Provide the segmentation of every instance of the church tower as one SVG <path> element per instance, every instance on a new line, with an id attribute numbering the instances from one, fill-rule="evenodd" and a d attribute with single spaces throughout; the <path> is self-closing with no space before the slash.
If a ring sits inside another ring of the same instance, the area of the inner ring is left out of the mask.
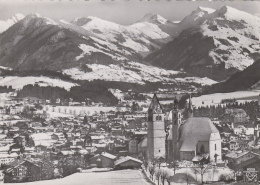
<path id="1" fill-rule="evenodd" d="M 166 135 L 165 131 L 164 114 L 162 108 L 156 95 L 155 93 L 154 96 L 150 105 L 148 109 L 148 124 L 147 143 L 147 157 L 150 161 L 158 157 L 164 157 L 165 159 L 165 143 Z"/>
<path id="2" fill-rule="evenodd" d="M 188 109 L 188 118 L 194 117 L 193 116 L 193 110 L 191 98 L 191 94 L 189 98 Z"/>
<path id="3" fill-rule="evenodd" d="M 178 101 L 175 97 L 174 104 L 174 106 L 172 112 L 172 135 L 173 153 L 172 160 L 174 161 L 179 159 L 179 140 L 180 134 L 179 136 L 180 131 L 180 127 L 182 123 L 182 114 L 180 110 L 179 109 L 178 105 Z"/>

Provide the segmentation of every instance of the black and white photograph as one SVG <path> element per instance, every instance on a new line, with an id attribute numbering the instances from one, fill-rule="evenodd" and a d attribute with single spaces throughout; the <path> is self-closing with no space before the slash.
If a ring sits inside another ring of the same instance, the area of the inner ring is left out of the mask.
<path id="1" fill-rule="evenodd" d="M 260 183 L 260 1 L 226 0 L 191 1 L 165 0 L 0 0 L 0 184 L 39 185 L 198 185 L 221 185 L 225 184 L 240 185 L 255 185 Z"/>

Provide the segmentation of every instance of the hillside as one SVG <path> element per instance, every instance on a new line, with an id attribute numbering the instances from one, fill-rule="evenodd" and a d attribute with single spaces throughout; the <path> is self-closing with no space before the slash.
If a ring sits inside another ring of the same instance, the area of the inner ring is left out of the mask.
<path id="1" fill-rule="evenodd" d="M 233 75 L 227 80 L 224 82 L 212 85 L 209 89 L 205 90 L 205 93 L 216 93 L 231 92 L 243 90 L 254 89 L 259 89 L 260 79 L 260 72 L 259 74 L 260 66 L 260 60 L 257 60 L 256 62 L 244 70 Z"/>
<path id="2" fill-rule="evenodd" d="M 154 65 L 169 69 L 176 70 L 182 69 L 197 76 L 205 76 L 220 81 L 226 79 L 236 72 L 241 71 L 253 64 L 256 59 L 259 58 L 260 45 L 260 18 L 245 12 L 240 11 L 230 7 L 225 6 L 217 10 L 210 10 L 200 7 L 185 18 L 179 23 L 182 29 L 180 34 L 172 41 L 168 43 L 158 51 L 150 55 L 146 59 L 146 61 Z"/>

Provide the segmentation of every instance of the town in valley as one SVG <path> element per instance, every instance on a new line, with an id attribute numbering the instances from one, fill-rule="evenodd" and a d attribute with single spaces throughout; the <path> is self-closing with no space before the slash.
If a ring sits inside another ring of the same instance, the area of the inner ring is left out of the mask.
<path id="1" fill-rule="evenodd" d="M 183 4 L 184 10 L 179 18 L 176 13 L 165 13 L 166 18 L 154 13 L 145 14 L 140 20 L 124 22 L 117 15 L 113 23 L 111 15 L 107 17 L 110 21 L 89 15 L 79 17 L 82 7 L 78 6 L 78 11 L 61 18 L 54 14 L 47 15 L 48 10 L 39 8 L 39 13 L 29 11 L 23 2 L 16 5 L 25 8 L 8 19 L 0 19 L 0 183 L 7 184 L 16 183 L 25 184 L 73 184 L 77 185 L 90 184 L 124 184 L 128 185 L 155 184 L 161 185 L 186 184 L 259 184 L 260 180 L 260 60 L 260 14 L 254 7 L 259 2 L 249 2 L 252 10 L 241 9 L 244 2 L 229 2 L 228 6 L 222 1 L 208 8 L 202 7 L 207 2 L 195 2 L 190 8 Z M 166 9 L 182 2 L 163 2 L 157 8 Z M 17 10 L 10 4 L 0 0 L 0 4 L 9 8 L 11 12 Z M 51 10 L 59 4 L 64 8 L 69 6 L 65 3 L 53 4 L 49 2 L 48 6 Z M 31 1 L 28 6 L 38 4 L 43 7 L 42 2 Z M 134 6 L 135 2 L 128 1 L 123 3 Z M 91 2 L 73 2 L 78 5 Z M 119 2 L 109 2 L 121 7 Z M 140 5 L 146 10 L 144 4 L 140 1 Z M 128 11 L 130 17 L 135 15 Z M 97 10 L 102 18 L 103 13 Z M 190 10 L 195 4 L 197 8 Z M 172 15 L 177 19 L 173 20 Z"/>

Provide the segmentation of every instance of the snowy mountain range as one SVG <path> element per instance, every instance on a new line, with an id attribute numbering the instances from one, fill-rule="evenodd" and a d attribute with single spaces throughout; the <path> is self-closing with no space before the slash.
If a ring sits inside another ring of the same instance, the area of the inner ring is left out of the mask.
<path id="1" fill-rule="evenodd" d="M 157 14 L 148 14 L 136 22 L 130 25 L 121 25 L 92 16 L 76 18 L 70 22 L 63 19 L 55 21 L 37 14 L 33 14 L 25 16 L 18 14 L 6 21 L 0 21 L 0 66 L 8 67 L 17 70 L 51 70 L 70 75 L 73 79 L 88 80 L 94 80 L 98 79 L 110 81 L 118 81 L 142 84 L 149 82 L 193 82 L 205 84 L 212 84 L 230 77 L 234 73 L 245 69 L 252 64 L 259 57 L 260 45 L 260 18 L 230 7 L 225 6 L 217 10 L 199 7 L 181 21 L 177 22 L 168 20 Z"/>
<path id="2" fill-rule="evenodd" d="M 160 50 L 150 55 L 146 60 L 153 64 L 164 68 L 176 70 L 183 69 L 195 75 L 207 76 L 216 80 L 222 80 L 226 79 L 236 72 L 241 71 L 253 64 L 256 59 L 260 57 L 260 18 L 239 10 L 226 6 L 225 6 L 217 10 L 199 7 L 179 23 L 182 31 L 174 40 L 168 43 Z"/>

